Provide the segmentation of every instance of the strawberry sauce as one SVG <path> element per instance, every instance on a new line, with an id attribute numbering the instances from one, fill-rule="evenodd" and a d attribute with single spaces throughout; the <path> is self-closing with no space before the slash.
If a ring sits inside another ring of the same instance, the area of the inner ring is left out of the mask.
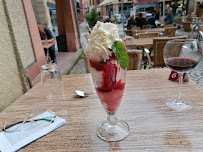
<path id="1" fill-rule="evenodd" d="M 90 59 L 90 64 L 91 68 L 93 68 L 97 71 L 102 72 L 102 78 L 103 80 L 101 85 L 96 87 L 97 94 L 101 101 L 103 106 L 107 111 L 112 112 L 116 111 L 118 108 L 123 95 L 125 85 L 126 84 L 121 82 L 121 79 L 117 80 L 116 79 L 117 73 L 120 67 L 115 64 L 111 63 L 113 62 L 117 62 L 114 57 L 111 57 L 110 59 L 105 62 L 96 62 Z"/>

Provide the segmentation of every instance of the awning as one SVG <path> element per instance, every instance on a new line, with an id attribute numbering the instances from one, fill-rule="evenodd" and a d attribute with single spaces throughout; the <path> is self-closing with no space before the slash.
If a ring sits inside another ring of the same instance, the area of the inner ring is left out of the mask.
<path id="1" fill-rule="evenodd" d="M 115 0 L 107 0 L 103 1 L 103 2 L 99 4 L 99 6 L 106 5 L 117 1 Z"/>
<path id="2" fill-rule="evenodd" d="M 135 5 L 134 8 L 135 10 L 139 9 L 144 8 L 156 7 L 157 5 L 158 4 L 154 4 L 144 3 L 146 4 Z"/>

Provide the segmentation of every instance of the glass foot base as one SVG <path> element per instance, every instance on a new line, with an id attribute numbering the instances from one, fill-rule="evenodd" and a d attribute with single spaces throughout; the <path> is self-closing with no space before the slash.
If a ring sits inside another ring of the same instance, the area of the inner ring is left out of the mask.
<path id="1" fill-rule="evenodd" d="M 107 141 L 119 141 L 123 139 L 128 136 L 129 132 L 129 127 L 127 123 L 123 121 L 117 120 L 117 121 L 116 125 L 110 125 L 108 121 L 107 121 L 100 123 L 97 129 L 97 133 L 98 137 L 99 137 L 104 140 Z"/>
<path id="2" fill-rule="evenodd" d="M 167 104 L 165 105 L 172 109 L 178 111 L 188 111 L 193 109 L 193 105 L 191 105 L 191 104 L 187 102 L 187 104 L 185 101 L 176 99 L 172 99 L 168 100 L 165 104 Z"/>

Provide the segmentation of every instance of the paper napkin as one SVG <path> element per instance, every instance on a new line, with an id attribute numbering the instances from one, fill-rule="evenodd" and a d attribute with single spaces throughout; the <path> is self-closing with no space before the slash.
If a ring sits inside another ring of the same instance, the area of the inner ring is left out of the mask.
<path id="1" fill-rule="evenodd" d="M 65 124 L 66 124 L 66 120 L 63 119 L 57 116 L 54 118 L 54 122 L 50 123 L 50 124 L 45 126 L 41 125 L 37 125 L 34 123 L 27 123 L 23 124 L 23 129 L 20 131 L 6 132 L 4 131 L 0 133 L 0 151 L 3 152 L 14 152 L 18 150 L 26 145 L 47 134 L 61 126 Z M 51 112 L 47 111 L 37 116 L 38 117 L 42 118 L 47 116 Z"/>

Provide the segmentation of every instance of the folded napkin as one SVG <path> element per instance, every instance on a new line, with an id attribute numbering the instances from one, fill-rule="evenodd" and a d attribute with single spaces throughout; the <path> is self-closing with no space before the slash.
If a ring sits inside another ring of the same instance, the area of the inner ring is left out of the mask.
<path id="1" fill-rule="evenodd" d="M 57 116 L 54 118 L 54 122 L 50 123 L 50 124 L 45 126 L 41 125 L 37 125 L 34 122 L 28 123 L 23 124 L 21 131 L 6 132 L 4 131 L 0 133 L 0 151 L 3 152 L 12 152 L 16 151 L 35 140 L 45 135 L 63 125 L 67 122 L 63 119 Z M 40 118 L 44 118 L 49 115 L 50 115 L 50 111 L 47 111 L 43 113 L 34 118 L 35 119 Z"/>

